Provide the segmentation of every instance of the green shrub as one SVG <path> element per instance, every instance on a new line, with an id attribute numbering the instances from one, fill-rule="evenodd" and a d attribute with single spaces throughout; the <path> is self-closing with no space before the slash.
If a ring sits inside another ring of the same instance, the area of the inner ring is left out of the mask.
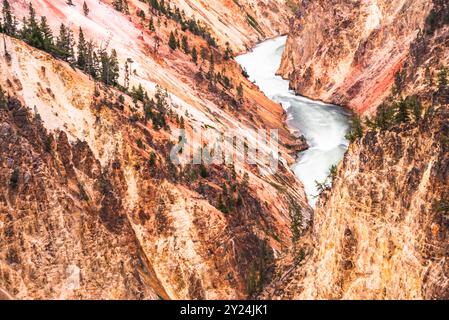
<path id="1" fill-rule="evenodd" d="M 353 116 L 350 122 L 350 128 L 347 134 L 346 135 L 346 139 L 347 139 L 351 142 L 353 142 L 362 137 L 363 135 L 363 130 L 360 118 L 357 116 Z"/>

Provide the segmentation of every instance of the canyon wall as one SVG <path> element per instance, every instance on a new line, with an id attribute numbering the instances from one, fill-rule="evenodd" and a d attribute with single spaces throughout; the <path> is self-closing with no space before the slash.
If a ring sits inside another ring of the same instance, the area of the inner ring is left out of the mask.
<path id="1" fill-rule="evenodd" d="M 449 62 L 449 5 L 444 1 L 437 0 L 419 35 L 411 44 L 400 71 L 401 77 L 400 85 L 395 88 L 394 93 L 388 92 L 372 121 L 365 122 L 363 132 L 355 138 L 336 173 L 331 187 L 323 192 L 318 202 L 314 215 L 312 231 L 303 235 L 296 245 L 296 250 L 289 263 L 279 262 L 279 277 L 262 293 L 263 298 L 288 299 L 449 299 L 449 192 L 449 88 L 447 84 L 447 66 Z M 407 110 L 403 101 L 415 101 L 417 108 Z"/>
<path id="2" fill-rule="evenodd" d="M 152 13 L 147 3 L 129 0 L 129 14 L 113 10 L 110 1 L 85 0 L 90 10 L 88 15 L 83 13 L 82 1 L 73 1 L 74 7 L 62 1 L 32 1 L 37 16 L 46 15 L 50 27 L 56 35 L 63 22 L 78 36 L 80 26 L 87 40 L 95 41 L 97 47 L 115 51 L 119 65 L 118 86 L 107 86 L 68 63 L 2 33 L 0 51 L 0 149 L 0 292 L 2 296 L 19 299 L 223 299 L 245 298 L 254 293 L 271 276 L 273 260 L 292 244 L 292 218 L 300 211 L 303 221 L 301 228 L 306 228 L 311 217 L 303 187 L 289 167 L 294 160 L 291 154 L 305 147 L 290 134 L 283 122 L 285 115 L 281 107 L 273 103 L 242 75 L 242 71 L 235 61 L 224 58 L 225 34 L 232 28 L 233 20 L 212 34 L 217 40 L 218 46 L 209 45 L 206 39 L 180 27 L 179 22 L 161 13 Z M 188 164 L 176 165 L 170 161 L 170 150 L 179 140 L 176 129 L 184 128 L 190 135 L 208 129 L 202 140 L 187 140 L 177 155 L 181 157 L 205 148 L 213 152 L 212 135 L 234 129 L 250 149 L 257 143 L 255 130 L 262 128 L 279 128 L 280 149 L 262 148 L 267 155 L 280 155 L 279 169 L 274 175 L 262 159 L 255 164 L 193 166 Z M 207 56 L 195 62 L 186 51 L 169 49 L 169 34 L 177 29 L 177 37 L 186 36 L 191 47 L 205 48 Z M 212 21 L 231 5 L 209 7 L 201 1 L 179 1 L 179 5 L 190 6 L 192 12 Z M 240 50 L 263 36 L 254 27 L 246 26 L 249 35 L 239 34 L 232 46 Z M 266 1 L 254 6 L 254 16 L 260 10 L 262 17 L 272 8 L 284 12 L 291 9 Z M 28 14 L 28 1 L 9 1 L 18 20 Z M 260 25 L 267 36 L 281 32 L 267 20 Z M 150 102 L 149 96 L 159 104 L 149 110 L 145 104 Z M 154 30 L 148 28 L 150 17 L 154 20 Z M 145 8 L 145 19 L 139 12 Z"/>
<path id="3" fill-rule="evenodd" d="M 328 0 L 311 1 L 303 0 L 295 17 L 291 22 L 290 31 L 279 72 L 284 77 L 290 79 L 290 85 L 298 94 L 348 107 L 360 114 L 373 114 L 377 106 L 387 97 L 394 82 L 395 73 L 401 69 L 408 54 L 410 45 L 424 26 L 425 21 L 433 5 L 431 0 L 405 0 L 395 1 L 373 0 L 366 1 Z"/>
<path id="4" fill-rule="evenodd" d="M 308 256 L 272 289 L 270 297 L 289 299 L 449 299 L 449 287 L 448 243 L 449 235 L 448 204 L 449 166 L 449 152 L 447 143 L 449 108 L 441 108 L 418 127 L 382 133 L 369 132 L 359 142 L 352 144 L 340 168 L 331 190 L 323 194 L 314 215 L 312 239 L 313 252 Z M 301 244 L 306 249 L 311 247 Z"/>

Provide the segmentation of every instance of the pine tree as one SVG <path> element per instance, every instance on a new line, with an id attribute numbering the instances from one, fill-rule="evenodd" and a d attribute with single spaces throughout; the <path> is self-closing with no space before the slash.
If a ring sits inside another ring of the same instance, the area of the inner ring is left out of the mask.
<path id="1" fill-rule="evenodd" d="M 375 127 L 380 128 L 378 129 L 384 130 L 388 129 L 392 124 L 394 115 L 394 109 L 386 104 L 382 104 L 378 109 L 374 123 Z"/>
<path id="2" fill-rule="evenodd" d="M 189 54 L 190 52 L 190 50 L 188 42 L 187 36 L 184 35 L 182 38 L 182 47 L 185 54 Z"/>
<path id="3" fill-rule="evenodd" d="M 397 103 L 397 105 L 396 122 L 399 123 L 404 123 L 409 122 L 410 119 L 408 109 L 408 105 L 406 101 L 404 100 L 402 100 Z"/>
<path id="4" fill-rule="evenodd" d="M 89 41 L 87 45 L 87 54 L 86 69 L 87 73 L 95 79 L 99 78 L 98 77 L 99 63 L 97 54 L 95 50 L 95 47 L 92 41 Z"/>
<path id="5" fill-rule="evenodd" d="M 44 40 L 39 26 L 36 19 L 36 13 L 30 1 L 29 6 L 29 15 L 28 19 L 24 19 L 24 25 L 22 31 L 22 37 L 24 41 L 33 46 L 39 49 L 43 49 L 44 45 Z"/>
<path id="6" fill-rule="evenodd" d="M 73 63 L 76 62 L 74 48 L 75 44 L 75 38 L 72 31 L 68 27 L 67 38 L 67 49 L 68 55 L 67 60 L 69 63 Z"/>
<path id="7" fill-rule="evenodd" d="M 156 155 L 153 151 L 152 153 L 151 151 L 149 159 L 148 164 L 150 167 L 154 167 L 154 166 L 156 163 Z"/>
<path id="8" fill-rule="evenodd" d="M 85 1 L 84 0 L 83 7 L 83 12 L 86 17 L 89 15 L 89 11 L 90 11 Z"/>
<path id="9" fill-rule="evenodd" d="M 72 31 L 69 29 L 63 24 L 61 24 L 60 29 L 59 35 L 56 42 L 57 56 L 64 60 L 68 62 L 73 62 L 74 60 L 74 52 L 73 48 L 74 44 L 74 39 Z"/>
<path id="10" fill-rule="evenodd" d="M 214 81 L 215 77 L 215 60 L 214 55 L 211 51 L 209 63 L 209 67 L 208 76 L 209 80 Z"/>
<path id="11" fill-rule="evenodd" d="M 104 48 L 100 53 L 101 73 L 100 77 L 101 81 L 107 85 L 116 85 L 119 74 L 119 67 L 117 55 L 116 51 L 112 50 L 110 56 Z"/>
<path id="12" fill-rule="evenodd" d="M 238 101 L 242 101 L 244 96 L 243 93 L 243 86 L 241 82 L 237 88 L 237 98 L 240 100 Z"/>
<path id="13" fill-rule="evenodd" d="M 28 22 L 26 16 L 22 17 L 22 29 L 18 30 L 18 38 L 23 39 L 25 42 L 28 37 L 29 33 Z"/>
<path id="14" fill-rule="evenodd" d="M 170 32 L 169 41 L 169 46 L 172 50 L 176 50 L 177 48 L 177 41 L 173 32 Z"/>
<path id="15" fill-rule="evenodd" d="M 110 56 L 110 80 L 112 85 L 116 85 L 118 80 L 119 74 L 119 64 L 116 50 L 114 49 L 113 49 Z"/>
<path id="16" fill-rule="evenodd" d="M 28 28 L 33 29 L 33 28 L 36 29 L 37 27 L 36 15 L 36 11 L 34 10 L 33 6 L 30 1 L 28 7 L 28 11 L 29 17 L 27 23 L 28 21 Z"/>
<path id="17" fill-rule="evenodd" d="M 100 79 L 103 83 L 108 84 L 110 84 L 110 76 L 109 57 L 107 51 L 104 49 L 102 49 L 99 53 L 99 58 L 101 66 L 100 71 Z"/>
<path id="18" fill-rule="evenodd" d="M 122 4 L 123 8 L 122 12 L 126 14 L 127 14 L 131 13 L 129 11 L 128 1 L 126 0 L 122 0 Z"/>
<path id="19" fill-rule="evenodd" d="M 195 64 L 197 64 L 198 56 L 196 47 L 193 47 L 191 55 L 192 55 L 192 59 Z"/>
<path id="20" fill-rule="evenodd" d="M 180 121 L 180 129 L 185 129 L 185 123 L 184 118 L 185 117 L 181 116 Z"/>
<path id="21" fill-rule="evenodd" d="M 149 27 L 150 31 L 154 31 L 153 32 L 155 31 L 154 20 L 153 22 L 153 18 L 152 16 L 149 22 Z"/>
<path id="22" fill-rule="evenodd" d="M 122 0 L 114 0 L 113 3 L 112 3 L 115 10 L 122 12 L 123 7 L 122 6 Z"/>
<path id="23" fill-rule="evenodd" d="M 4 33 L 8 35 L 13 36 L 16 34 L 17 30 L 15 19 L 12 14 L 10 5 L 8 1 L 7 0 L 3 0 L 2 19 L 3 23 L 2 28 Z"/>
<path id="24" fill-rule="evenodd" d="M 200 55 L 202 60 L 205 61 L 208 55 L 208 52 L 206 48 L 204 47 L 202 47 L 200 51 Z"/>
<path id="25" fill-rule="evenodd" d="M 67 2 L 67 5 L 74 6 L 73 1 L 71 0 L 67 0 L 66 4 Z"/>
<path id="26" fill-rule="evenodd" d="M 160 46 L 161 38 L 156 34 L 155 33 L 154 40 L 154 52 L 158 53 L 159 48 Z"/>
<path id="27" fill-rule="evenodd" d="M 433 86 L 433 83 L 432 74 L 429 66 L 426 66 L 425 73 L 426 84 L 429 86 Z"/>
<path id="28" fill-rule="evenodd" d="M 406 97 L 406 102 L 408 106 L 408 109 L 412 112 L 415 122 L 419 122 L 420 118 L 421 120 L 422 112 L 422 107 L 421 103 L 417 97 L 416 96 Z"/>
<path id="29" fill-rule="evenodd" d="M 0 110 L 2 109 L 6 109 L 7 105 L 7 101 L 8 101 L 6 93 L 0 85 Z"/>
<path id="30" fill-rule="evenodd" d="M 54 49 L 54 41 L 52 32 L 47 22 L 47 18 L 43 15 L 41 18 L 40 26 L 40 30 L 42 35 L 43 41 L 43 50 L 44 50 L 51 53 Z"/>
<path id="31" fill-rule="evenodd" d="M 141 18 L 142 21 L 145 20 L 146 16 L 144 11 L 142 10 L 138 10 L 137 12 L 137 16 Z"/>
<path id="32" fill-rule="evenodd" d="M 94 78 L 96 78 L 96 72 L 93 70 L 94 66 L 94 61 L 93 61 L 95 49 L 93 44 L 92 41 L 88 41 L 86 44 L 86 64 L 85 71 L 86 73 Z"/>
<path id="33" fill-rule="evenodd" d="M 447 68 L 444 66 L 443 65 L 440 69 L 440 70 L 438 73 L 438 86 L 439 90 L 443 90 L 447 87 L 448 83 L 448 78 L 447 80 L 448 75 L 447 72 L 448 74 Z"/>
<path id="34" fill-rule="evenodd" d="M 346 139 L 350 140 L 349 141 L 353 142 L 359 138 L 361 138 L 363 134 L 363 130 L 360 118 L 357 116 L 353 116 L 351 120 L 350 126 L 350 130 L 349 131 L 346 135 Z M 317 187 L 318 185 L 320 183 L 317 183 Z"/>
<path id="35" fill-rule="evenodd" d="M 83 31 L 81 27 L 79 29 L 79 37 L 77 51 L 78 55 L 77 60 L 77 64 L 80 69 L 84 71 L 86 71 L 87 56 L 87 44 L 85 40 Z"/>
<path id="36" fill-rule="evenodd" d="M 224 56 L 225 61 L 226 60 L 228 60 L 233 58 L 233 52 L 231 48 L 230 49 L 230 45 L 229 42 L 226 42 L 226 48 Z"/>
<path id="37" fill-rule="evenodd" d="M 160 0 L 159 3 L 159 10 L 164 14 L 170 13 L 169 12 L 169 8 L 166 8 L 170 5 L 166 6 L 165 4 L 165 0 Z"/>
<path id="38" fill-rule="evenodd" d="M 400 94 L 403 90 L 405 76 L 406 76 L 405 72 L 407 72 L 404 70 L 402 71 L 400 71 L 396 72 L 395 76 L 394 85 L 392 89 L 393 94 L 396 95 Z"/>

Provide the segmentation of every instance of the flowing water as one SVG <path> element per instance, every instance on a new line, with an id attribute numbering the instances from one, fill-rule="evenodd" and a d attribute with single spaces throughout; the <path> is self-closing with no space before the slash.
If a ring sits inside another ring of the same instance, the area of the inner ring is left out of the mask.
<path id="1" fill-rule="evenodd" d="M 300 154 L 297 162 L 293 167 L 294 172 L 303 183 L 310 203 L 314 207 L 318 192 L 316 182 L 324 182 L 329 174 L 331 167 L 341 161 L 348 146 L 348 142 L 345 136 L 349 127 L 349 114 L 343 108 L 315 101 L 296 95 L 289 89 L 289 82 L 275 75 L 280 63 L 286 40 L 286 36 L 262 42 L 250 52 L 239 56 L 235 59 L 248 72 L 250 80 L 256 83 L 269 98 L 283 106 L 288 115 L 287 123 L 292 130 L 298 131 L 305 136 L 310 148 Z"/>

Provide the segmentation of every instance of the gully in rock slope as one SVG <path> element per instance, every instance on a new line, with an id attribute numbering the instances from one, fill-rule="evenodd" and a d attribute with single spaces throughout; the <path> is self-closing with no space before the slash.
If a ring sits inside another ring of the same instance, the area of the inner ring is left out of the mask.
<path id="1" fill-rule="evenodd" d="M 330 172 L 330 168 L 341 160 L 348 146 L 348 142 L 345 137 L 348 127 L 348 114 L 343 108 L 311 100 L 294 94 L 289 88 L 288 81 L 284 80 L 276 74 L 286 42 L 286 37 L 281 37 L 264 42 L 256 47 L 252 52 L 239 56 L 237 60 L 248 73 L 251 81 L 254 81 L 267 96 L 274 101 L 282 104 L 288 115 L 288 125 L 294 130 L 304 135 L 310 147 L 309 149 L 301 153 L 293 169 L 303 183 L 311 205 L 315 205 L 317 193 L 317 182 L 321 183 L 325 181 Z"/>

